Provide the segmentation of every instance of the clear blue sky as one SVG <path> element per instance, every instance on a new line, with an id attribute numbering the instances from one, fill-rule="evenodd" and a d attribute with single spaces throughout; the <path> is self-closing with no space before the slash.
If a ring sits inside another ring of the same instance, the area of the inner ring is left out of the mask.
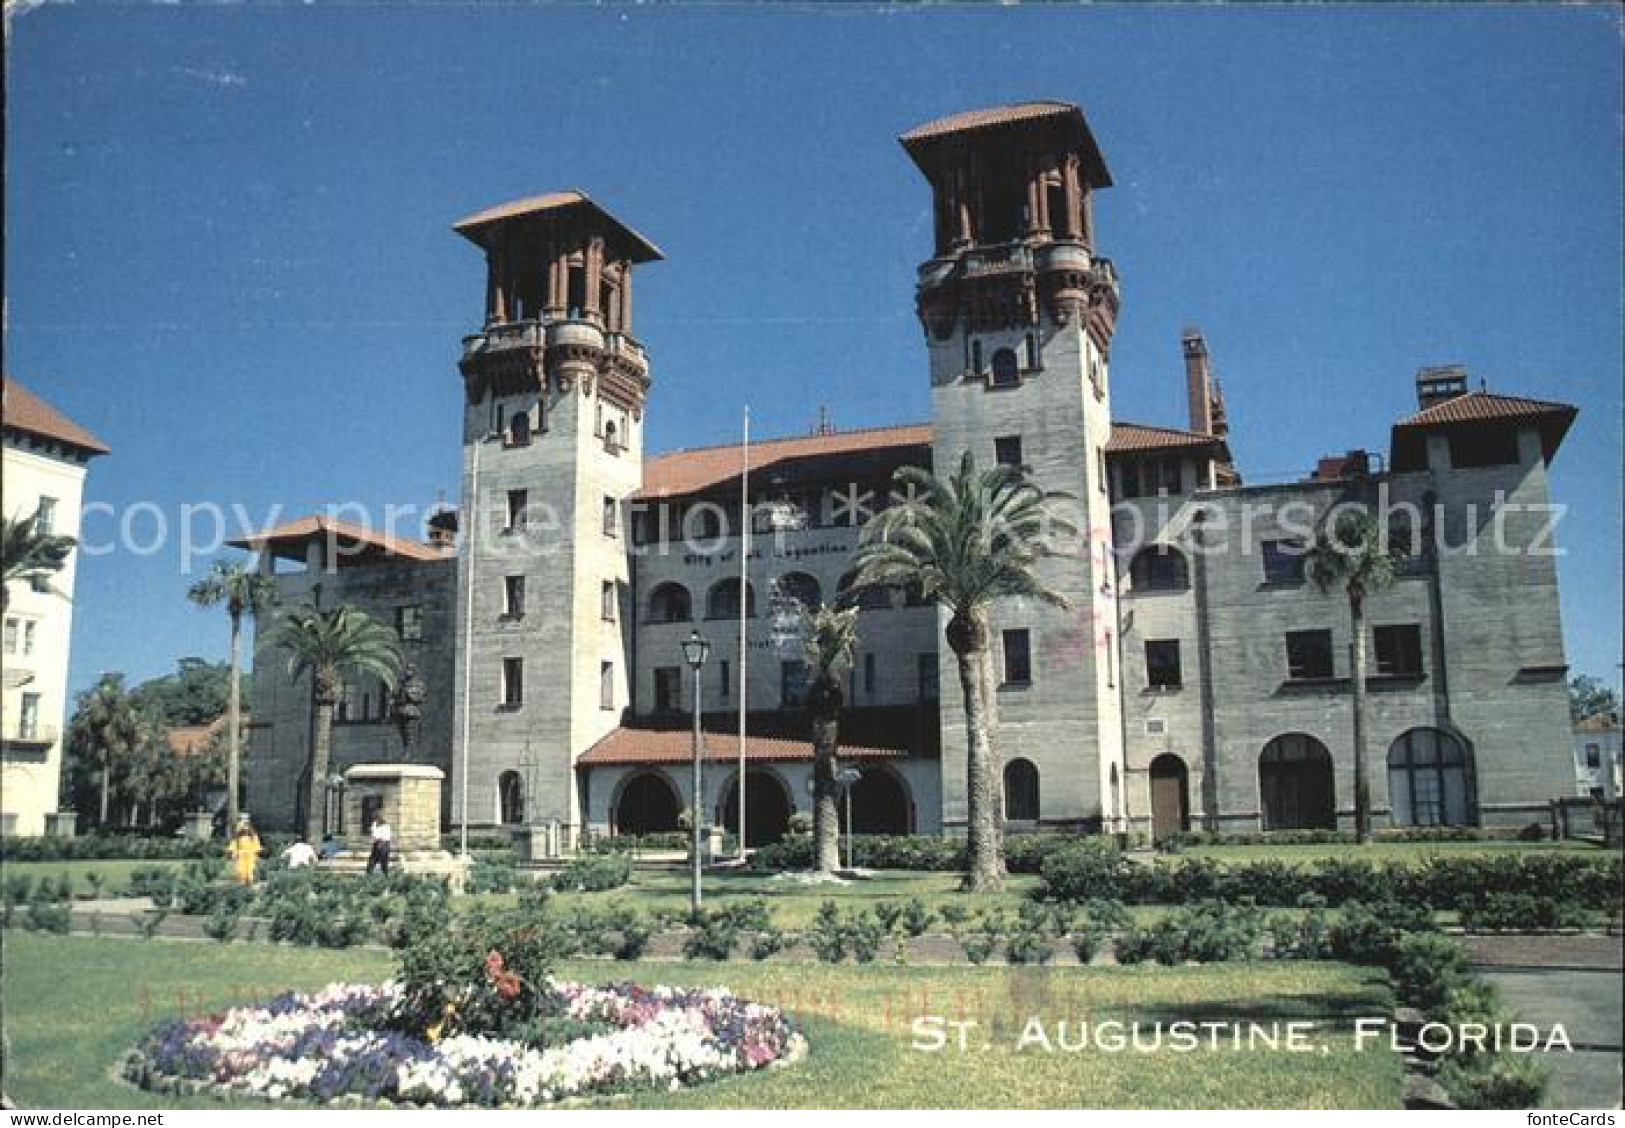
<path id="1" fill-rule="evenodd" d="M 986 103 L 1040 97 L 1082 102 L 1117 180 L 1097 203 L 1101 243 L 1124 279 L 1113 385 L 1117 417 L 1179 425 L 1184 410 L 1178 332 L 1189 321 L 1205 328 L 1227 393 L 1239 464 L 1256 481 L 1301 474 L 1321 452 L 1386 447 L 1389 424 L 1411 408 L 1418 365 L 1461 360 L 1495 389 L 1573 402 L 1584 409 L 1555 466 L 1555 494 L 1573 508 L 1560 530 L 1565 621 L 1573 666 L 1614 679 L 1621 638 L 1621 25 L 1610 7 L 1006 9 L 427 7 L 80 6 L 33 10 L 11 27 L 6 154 L 6 368 L 110 441 L 114 454 L 93 464 L 88 497 L 118 506 L 212 502 L 296 513 L 336 500 L 425 504 L 456 491 L 460 335 L 476 327 L 484 287 L 479 253 L 447 230 L 454 218 L 492 202 L 557 187 L 582 186 L 661 245 L 670 259 L 642 271 L 636 317 L 654 362 L 650 449 L 728 440 L 748 398 L 763 433 L 803 432 L 826 403 L 842 427 L 927 417 L 925 350 L 912 311 L 913 266 L 929 249 L 928 194 L 894 137 L 925 118 Z M 183 655 L 224 655 L 224 617 L 191 610 L 175 550 L 87 560 L 80 578 L 71 681 L 77 689 L 106 668 L 154 676 Z"/>

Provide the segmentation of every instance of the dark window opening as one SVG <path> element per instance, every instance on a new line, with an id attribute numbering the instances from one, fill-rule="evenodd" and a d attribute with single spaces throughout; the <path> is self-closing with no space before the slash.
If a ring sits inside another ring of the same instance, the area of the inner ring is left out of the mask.
<path id="1" fill-rule="evenodd" d="M 654 672 L 655 704 L 656 710 L 662 712 L 675 712 L 682 709 L 682 667 L 657 667 Z"/>
<path id="2" fill-rule="evenodd" d="M 998 464 L 1013 467 L 1020 467 L 1022 463 L 1022 440 L 1020 436 L 1004 436 L 995 438 L 995 459 Z"/>
<path id="3" fill-rule="evenodd" d="M 1133 559 L 1130 566 L 1131 583 L 1133 591 L 1175 591 L 1189 588 L 1188 566 L 1183 555 L 1178 549 L 1165 545 L 1154 545 L 1141 550 Z"/>
<path id="4" fill-rule="evenodd" d="M 586 269 L 584 265 L 571 265 L 568 269 L 568 288 L 567 299 L 568 317 L 579 318 L 584 315 L 587 289 L 586 280 Z"/>
<path id="5" fill-rule="evenodd" d="M 507 529 L 511 531 L 522 529 L 526 526 L 528 514 L 528 491 L 523 489 L 507 490 Z"/>
<path id="6" fill-rule="evenodd" d="M 1004 680 L 1006 684 L 1026 684 L 1031 682 L 1030 632 L 1024 628 L 1002 631 L 1004 663 Z"/>
<path id="7" fill-rule="evenodd" d="M 1262 543 L 1264 578 L 1267 583 L 1291 584 L 1302 582 L 1304 575 L 1304 548 L 1299 542 L 1288 540 L 1267 540 Z"/>
<path id="8" fill-rule="evenodd" d="M 981 243 L 998 243 L 1010 241 L 1021 235 L 1026 215 L 1026 182 L 1017 175 L 994 176 L 984 187 L 978 235 Z"/>
<path id="9" fill-rule="evenodd" d="M 1049 223 L 1052 231 L 1057 237 L 1074 233 L 1076 226 L 1068 215 L 1066 194 L 1064 185 L 1055 180 L 1047 183 L 1045 188 Z"/>
<path id="10" fill-rule="evenodd" d="M 805 661 L 797 660 L 781 661 L 781 707 L 798 707 L 805 704 L 809 685 L 809 667 Z"/>
<path id="11" fill-rule="evenodd" d="M 1421 632 L 1419 624 L 1378 626 L 1373 629 L 1375 666 L 1377 674 L 1385 676 L 1419 676 L 1422 672 L 1422 653 Z"/>
<path id="12" fill-rule="evenodd" d="M 509 618 L 521 618 L 525 612 L 525 577 L 521 575 L 505 576 L 504 587 L 504 615 Z"/>
<path id="13" fill-rule="evenodd" d="M 999 387 L 1007 387 L 1019 385 L 1019 364 L 1015 351 L 1008 348 L 1000 348 L 992 354 L 992 385 Z"/>
<path id="14" fill-rule="evenodd" d="M 1518 432 L 1511 427 L 1478 427 L 1452 432 L 1448 437 L 1451 468 L 1457 469 L 1477 468 L 1519 463 Z"/>
<path id="15" fill-rule="evenodd" d="M 1148 686 L 1157 689 L 1175 689 L 1182 685 L 1180 646 L 1178 640 L 1152 640 L 1145 643 Z"/>
<path id="16" fill-rule="evenodd" d="M 502 705 L 511 708 L 519 707 L 523 702 L 523 661 L 520 657 L 502 659 Z"/>
<path id="17" fill-rule="evenodd" d="M 518 411 L 513 414 L 509 420 L 508 433 L 508 446 L 527 446 L 531 440 L 530 417 L 528 411 Z"/>
<path id="18" fill-rule="evenodd" d="M 1294 680 L 1310 680 L 1329 679 L 1334 676 L 1332 633 L 1328 630 L 1288 631 L 1286 638 L 1289 679 Z"/>
<path id="19" fill-rule="evenodd" d="M 922 653 L 917 656 L 917 689 L 918 699 L 922 702 L 933 702 L 939 700 L 939 671 L 936 653 Z"/>
<path id="20" fill-rule="evenodd" d="M 420 641 L 423 636 L 423 608 L 419 605 L 407 605 L 396 608 L 396 632 L 403 641 Z"/>
<path id="21" fill-rule="evenodd" d="M 686 588 L 677 583 L 665 583 L 656 587 L 650 596 L 649 609 L 649 618 L 652 623 L 672 623 L 689 621 L 692 616 L 691 596 Z"/>
<path id="22" fill-rule="evenodd" d="M 1006 764 L 1003 774 L 1005 798 L 1005 818 L 1011 821 L 1034 822 L 1038 820 L 1040 812 L 1040 785 L 1038 769 L 1029 759 L 1015 759 Z"/>

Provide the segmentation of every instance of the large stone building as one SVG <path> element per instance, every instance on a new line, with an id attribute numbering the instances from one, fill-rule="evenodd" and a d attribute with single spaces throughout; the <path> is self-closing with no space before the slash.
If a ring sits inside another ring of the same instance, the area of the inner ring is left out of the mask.
<path id="1" fill-rule="evenodd" d="M 1069 611 L 1005 602 L 995 608 L 995 659 L 1007 820 L 1014 827 L 1179 830 L 1348 826 L 1352 817 L 1352 720 L 1347 601 L 1305 582 L 1299 550 L 1332 508 L 1350 501 L 1380 512 L 1403 558 L 1397 583 L 1368 599 L 1373 808 L 1379 825 L 1529 823 L 1571 787 L 1563 652 L 1545 470 L 1575 414 L 1573 407 L 1473 390 L 1456 366 L 1421 371 L 1417 412 L 1395 423 L 1387 458 L 1359 451 L 1323 460 L 1301 482 L 1247 486 L 1228 449 L 1229 421 L 1202 334 L 1191 329 L 1181 342 L 1190 411 L 1185 428 L 1112 421 L 1110 356 L 1119 295 L 1115 267 L 1101 255 L 1090 202 L 1111 176 L 1079 109 L 1042 101 L 956 115 L 917 128 L 900 139 L 932 191 L 936 231 L 916 292 L 931 382 L 932 416 L 927 423 L 645 455 L 652 368 L 632 328 L 632 278 L 659 250 L 580 192 L 560 192 L 486 210 L 455 225 L 486 257 L 484 324 L 463 341 L 463 506 L 434 520 L 427 543 L 312 518 L 243 540 L 269 570 L 288 559 L 283 607 L 311 598 L 356 604 L 397 625 L 416 671 L 422 718 L 402 723 L 380 686 L 351 686 L 334 738 L 335 771 L 358 760 L 421 758 L 448 771 L 447 821 L 482 826 L 552 823 L 571 836 L 671 830 L 689 803 L 687 721 L 696 691 L 679 646 L 696 629 L 712 644 L 699 688 L 709 766 L 701 809 L 728 826 L 737 824 L 737 758 L 745 757 L 747 837 L 769 839 L 809 805 L 810 752 L 794 609 L 841 593 L 866 515 L 889 503 L 892 472 L 904 465 L 954 467 L 963 455 L 1028 466 L 1041 487 L 1062 492 L 1078 537 L 1041 565 Z M 860 767 L 852 817 L 859 830 L 952 832 L 965 823 L 964 736 L 957 681 L 938 610 L 907 592 L 865 592 L 843 726 L 847 757 Z M 309 744 L 308 686 L 289 684 L 276 657 L 259 654 L 248 796 L 262 822 L 291 823 Z"/>
<path id="2" fill-rule="evenodd" d="M 73 552 L 62 570 L 46 583 L 13 582 L 7 585 L 0 664 L 4 679 L 0 725 L 0 833 L 22 835 L 73 831 L 73 814 L 58 810 L 75 577 L 79 552 Z M 10 522 L 33 518 L 42 532 L 78 537 L 82 494 L 89 462 L 110 449 L 100 439 L 8 376 L 4 379 L 0 417 L 3 422 L 3 509 Z"/>

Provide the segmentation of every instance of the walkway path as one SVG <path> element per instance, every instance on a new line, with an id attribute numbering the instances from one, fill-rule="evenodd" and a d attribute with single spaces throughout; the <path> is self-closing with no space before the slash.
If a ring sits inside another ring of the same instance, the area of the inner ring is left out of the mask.
<path id="1" fill-rule="evenodd" d="M 1622 1102 L 1622 1061 L 1622 946 L 1620 937 L 1589 935 L 1468 936 L 1463 938 L 1477 968 L 1521 1019 L 1545 1029 L 1561 1022 L 1575 1052 L 1555 1052 L 1542 1056 L 1552 1078 L 1546 1096 L 1547 1107 L 1577 1109 L 1618 1108 Z"/>

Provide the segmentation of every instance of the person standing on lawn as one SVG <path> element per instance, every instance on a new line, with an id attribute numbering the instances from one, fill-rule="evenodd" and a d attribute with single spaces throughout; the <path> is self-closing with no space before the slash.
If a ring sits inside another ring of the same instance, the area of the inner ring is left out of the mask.
<path id="1" fill-rule="evenodd" d="M 227 849 L 233 860 L 233 873 L 235 880 L 246 886 L 251 886 L 254 882 L 257 863 L 261 848 L 261 841 L 246 816 L 239 820 L 236 831 Z"/>
<path id="2" fill-rule="evenodd" d="M 392 842 L 392 829 L 384 818 L 380 817 L 373 824 L 371 833 L 372 844 L 366 871 L 368 877 L 372 874 L 375 867 L 380 868 L 386 878 L 388 877 Z"/>

